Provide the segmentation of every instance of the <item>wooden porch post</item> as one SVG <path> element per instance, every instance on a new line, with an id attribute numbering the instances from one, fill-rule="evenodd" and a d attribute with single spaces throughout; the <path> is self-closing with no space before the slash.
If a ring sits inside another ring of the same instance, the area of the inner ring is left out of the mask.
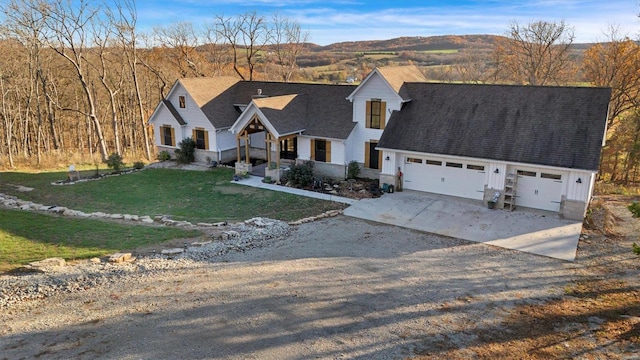
<path id="1" fill-rule="evenodd" d="M 281 153 L 281 143 L 280 138 L 277 139 L 276 152 L 276 165 L 277 169 L 280 169 Z"/>
<path id="2" fill-rule="evenodd" d="M 265 138 L 266 137 L 265 143 L 266 141 L 267 155 L 267 167 L 268 169 L 271 162 L 271 143 L 272 139 L 271 135 L 267 130 Z"/>
<path id="3" fill-rule="evenodd" d="M 241 145 L 241 138 L 239 133 L 236 137 L 237 141 L 237 162 L 240 163 L 241 161 L 241 149 L 240 151 Z"/>
<path id="4" fill-rule="evenodd" d="M 248 164 L 250 163 L 250 155 L 249 140 L 249 136 L 248 132 L 245 131 L 245 163 Z"/>

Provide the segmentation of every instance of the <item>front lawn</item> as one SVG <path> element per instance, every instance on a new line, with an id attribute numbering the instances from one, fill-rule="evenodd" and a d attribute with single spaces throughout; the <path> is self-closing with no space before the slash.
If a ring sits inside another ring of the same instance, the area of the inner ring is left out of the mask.
<path id="1" fill-rule="evenodd" d="M 148 169 L 139 172 L 68 185 L 50 185 L 56 181 L 66 179 L 66 172 L 48 172 L 38 173 L 8 172 L 0 173 L 0 192 L 45 205 L 56 205 L 86 212 L 99 212 L 139 215 L 170 215 L 173 219 L 197 222 L 241 221 L 257 216 L 288 221 L 319 214 L 328 210 L 344 208 L 342 204 L 272 191 L 248 187 L 231 182 L 233 169 L 217 168 L 207 171 L 194 171 L 167 169 Z M 61 257 L 67 259 L 83 259 L 160 243 L 177 238 L 197 237 L 201 232 L 168 227 L 156 227 L 122 224 L 116 222 L 55 216 L 33 212 L 0 209 L 0 271 L 5 271 L 30 262 L 50 257 Z M 27 192 L 25 187 L 34 189 Z"/>
<path id="2" fill-rule="evenodd" d="M 100 212 L 142 215 L 171 215 L 173 219 L 194 222 L 240 221 L 257 216 L 289 221 L 318 214 L 331 209 L 342 209 L 344 205 L 332 202 L 298 196 L 290 194 L 248 187 L 232 183 L 233 169 L 216 168 L 208 171 L 196 171 L 165 169 L 148 169 L 139 172 L 69 185 L 53 186 L 52 182 L 66 178 L 66 172 L 33 174 L 8 172 L 0 174 L 0 192 L 15 195 L 22 199 L 29 200 L 47 205 L 58 205 L 86 212 Z M 28 192 L 18 192 L 16 184 L 35 189 Z"/>
<path id="3" fill-rule="evenodd" d="M 8 270 L 27 263 L 51 257 L 61 257 L 69 260 L 90 258 L 127 250 L 132 250 L 138 247 L 161 243 L 173 239 L 195 237 L 201 235 L 201 231 L 166 227 L 155 227 L 139 225 L 124 225 L 115 222 L 54 216 L 32 212 L 4 209 L 0 208 L 0 271 Z"/>

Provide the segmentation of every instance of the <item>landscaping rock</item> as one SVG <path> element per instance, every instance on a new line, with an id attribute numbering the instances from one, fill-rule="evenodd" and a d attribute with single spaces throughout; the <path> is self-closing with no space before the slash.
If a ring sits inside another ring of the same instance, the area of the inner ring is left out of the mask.
<path id="1" fill-rule="evenodd" d="M 108 260 L 108 262 L 113 263 L 120 263 L 131 260 L 132 254 L 130 253 L 118 253 L 111 255 Z"/>
<path id="2" fill-rule="evenodd" d="M 40 269 L 44 268 L 57 267 L 65 266 L 66 265 L 66 261 L 62 258 L 54 257 L 56 258 L 48 258 L 43 260 L 30 263 L 28 264 L 32 267 Z"/>
<path id="3" fill-rule="evenodd" d="M 212 241 L 206 241 L 202 242 L 194 242 L 190 245 L 197 247 L 199 247 L 207 245 L 212 243 Z"/>
<path id="4" fill-rule="evenodd" d="M 171 256 L 183 253 L 185 249 L 181 248 L 172 248 L 170 249 L 165 249 L 161 251 L 161 254 L 169 256 Z"/>

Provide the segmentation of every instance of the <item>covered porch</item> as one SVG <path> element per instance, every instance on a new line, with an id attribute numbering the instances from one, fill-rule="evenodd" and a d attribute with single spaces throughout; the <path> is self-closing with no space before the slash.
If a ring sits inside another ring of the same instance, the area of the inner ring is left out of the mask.
<path id="1" fill-rule="evenodd" d="M 279 182 L 285 169 L 292 163 L 294 163 L 298 155 L 297 148 L 297 138 L 298 132 L 281 135 L 276 132 L 269 123 L 265 124 L 258 115 L 254 115 L 249 122 L 236 133 L 236 174 L 244 174 L 249 173 L 255 176 L 265 177 L 269 177 L 272 181 Z M 252 159 L 265 160 L 256 164 L 252 164 Z"/>

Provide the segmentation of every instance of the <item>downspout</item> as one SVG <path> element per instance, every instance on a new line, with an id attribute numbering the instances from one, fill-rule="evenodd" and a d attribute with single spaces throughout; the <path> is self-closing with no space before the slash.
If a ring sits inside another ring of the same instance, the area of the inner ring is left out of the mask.
<path id="1" fill-rule="evenodd" d="M 216 142 L 217 148 L 216 146 L 217 152 L 217 161 L 218 165 L 221 165 L 221 150 L 219 147 L 218 134 L 223 130 L 219 129 L 216 129 Z"/>

